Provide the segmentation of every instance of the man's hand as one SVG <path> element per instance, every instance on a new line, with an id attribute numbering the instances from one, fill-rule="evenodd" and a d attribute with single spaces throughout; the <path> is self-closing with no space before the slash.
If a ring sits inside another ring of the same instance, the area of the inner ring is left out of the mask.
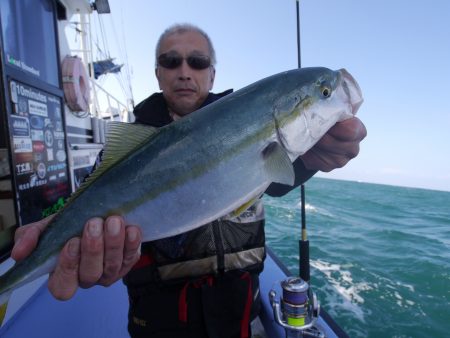
<path id="1" fill-rule="evenodd" d="M 69 240 L 61 251 L 56 268 L 50 275 L 48 286 L 50 291 L 55 298 L 62 300 L 67 300 L 71 298 L 79 287 L 88 288 L 94 285 L 109 286 L 127 274 L 139 258 L 140 254 L 141 235 L 139 227 L 127 225 L 121 216 L 111 216 L 104 221 L 100 218 L 92 218 L 86 224 L 81 239 L 76 237 Z M 40 235 L 52 218 L 49 217 L 40 221 L 18 228 L 15 235 L 15 243 L 10 257 L 16 260 L 21 260 L 30 254 L 37 244 Z"/>
<path id="2" fill-rule="evenodd" d="M 306 168 L 310 170 L 319 170 L 324 172 L 328 172 L 334 169 L 342 167 L 359 154 L 359 143 L 366 137 L 367 133 L 365 126 L 358 118 L 354 117 L 353 118 L 345 120 L 336 124 L 320 139 L 316 145 L 303 155 L 302 154 L 301 158 Z"/>

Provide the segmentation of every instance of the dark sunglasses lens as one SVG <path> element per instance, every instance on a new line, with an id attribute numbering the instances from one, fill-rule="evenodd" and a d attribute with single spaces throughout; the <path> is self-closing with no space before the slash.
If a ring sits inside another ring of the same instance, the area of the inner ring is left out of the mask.
<path id="1" fill-rule="evenodd" d="M 163 67 L 166 68 L 170 69 L 174 69 L 178 67 L 182 64 L 183 60 L 184 59 L 180 56 L 172 56 L 161 54 L 158 58 L 158 64 Z"/>
<path id="2" fill-rule="evenodd" d="M 207 56 L 190 56 L 187 58 L 187 62 L 190 67 L 194 69 L 201 70 L 210 67 L 211 63 L 210 58 Z"/>

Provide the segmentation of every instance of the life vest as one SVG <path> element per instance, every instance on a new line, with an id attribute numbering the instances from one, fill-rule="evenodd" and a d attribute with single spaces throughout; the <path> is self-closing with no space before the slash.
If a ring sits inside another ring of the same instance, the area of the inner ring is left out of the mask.
<path id="1" fill-rule="evenodd" d="M 262 269 L 265 256 L 264 215 L 262 201 L 258 201 L 239 216 L 229 215 L 199 228 L 170 238 L 144 243 L 141 258 L 134 268 L 124 277 L 124 282 L 127 286 L 130 301 L 128 331 L 132 337 L 159 337 L 158 333 L 164 333 L 168 336 L 199 337 L 249 337 L 250 322 L 260 310 L 258 274 Z"/>
<path id="2" fill-rule="evenodd" d="M 176 236 L 143 244 L 141 258 L 132 271 L 126 276 L 124 281 L 128 286 L 165 281 L 174 281 L 188 278 L 194 278 L 210 274 L 214 275 L 234 270 L 261 270 L 265 256 L 264 213 L 263 205 L 261 200 L 257 200 L 254 204 L 239 216 L 229 215 L 199 228 Z M 153 269 L 152 274 L 145 269 Z M 141 270 L 145 271 L 141 277 Z"/>
<path id="3" fill-rule="evenodd" d="M 71 110 L 76 112 L 88 110 L 90 101 L 90 85 L 86 70 L 80 58 L 73 56 L 66 56 L 62 63 L 62 71 L 63 87 L 66 103 Z"/>

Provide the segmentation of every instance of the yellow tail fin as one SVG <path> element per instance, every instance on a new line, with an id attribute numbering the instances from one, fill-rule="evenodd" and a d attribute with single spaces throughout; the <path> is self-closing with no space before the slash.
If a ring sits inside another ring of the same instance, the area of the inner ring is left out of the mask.
<path id="1" fill-rule="evenodd" d="M 0 326 L 1 326 L 5 317 L 8 304 L 8 302 L 3 303 L 5 304 L 0 305 Z"/>

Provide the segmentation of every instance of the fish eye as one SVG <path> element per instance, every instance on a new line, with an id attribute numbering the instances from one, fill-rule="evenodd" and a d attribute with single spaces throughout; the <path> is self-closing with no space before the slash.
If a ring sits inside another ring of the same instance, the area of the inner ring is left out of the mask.
<path id="1" fill-rule="evenodd" d="M 324 85 L 321 89 L 321 93 L 324 98 L 327 98 L 331 96 L 331 89 L 329 87 L 325 86 Z"/>

